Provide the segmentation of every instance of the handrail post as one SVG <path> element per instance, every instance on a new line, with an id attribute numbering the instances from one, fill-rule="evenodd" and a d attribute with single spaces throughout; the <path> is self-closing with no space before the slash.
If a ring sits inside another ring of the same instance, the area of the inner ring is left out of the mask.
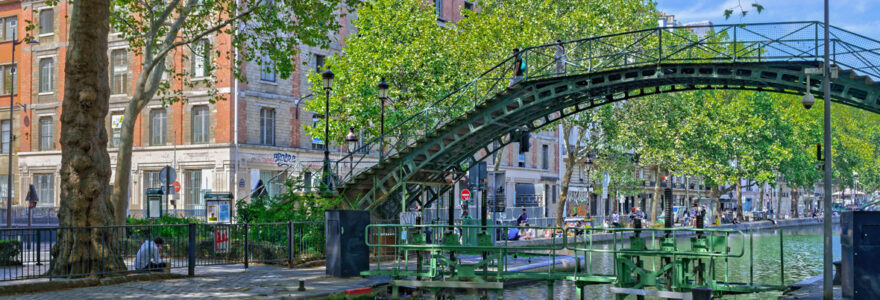
<path id="1" fill-rule="evenodd" d="M 814 23 L 814 54 L 815 52 L 814 60 L 818 58 L 819 58 L 818 38 L 819 40 L 818 33 L 819 29 L 818 28 L 818 22 Z"/>
<path id="2" fill-rule="evenodd" d="M 196 261 L 195 257 L 196 237 L 196 229 L 197 227 L 195 223 L 189 223 L 188 226 L 188 276 L 192 277 L 194 276 L 194 272 Z"/>
<path id="3" fill-rule="evenodd" d="M 783 236 L 784 234 L 782 229 L 779 229 L 779 240 L 780 252 L 779 250 L 780 256 L 780 272 L 781 286 L 785 286 L 784 262 L 783 243 Z"/>
<path id="4" fill-rule="evenodd" d="M 244 267 L 246 270 L 249 266 L 249 238 L 248 234 L 249 228 L 249 224 L 245 222 L 244 227 L 244 248 L 243 252 L 244 256 Z"/>
<path id="5" fill-rule="evenodd" d="M 288 262 L 288 268 L 292 268 L 294 264 L 295 251 L 294 253 L 294 244 L 293 240 L 294 236 L 293 231 L 294 233 L 294 223 L 290 220 L 287 225 L 287 230 Z"/>
<path id="6" fill-rule="evenodd" d="M 736 63 L 737 61 L 737 48 L 738 44 L 737 37 L 737 26 L 733 26 L 733 62 Z"/>

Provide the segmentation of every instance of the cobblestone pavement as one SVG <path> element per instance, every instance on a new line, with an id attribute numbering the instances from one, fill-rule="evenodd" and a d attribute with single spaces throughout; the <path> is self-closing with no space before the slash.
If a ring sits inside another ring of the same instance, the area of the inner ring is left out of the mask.
<path id="1" fill-rule="evenodd" d="M 195 277 L 187 278 L 151 281 L 131 282 L 113 285 L 99 286 L 40 293 L 16 295 L 0 299 L 60 299 L 64 300 L 83 299 L 249 299 L 292 299 L 317 296 L 340 292 L 353 288 L 369 287 L 388 282 L 390 278 L 334 278 L 325 276 L 325 269 L 321 267 L 305 269 L 289 269 L 276 266 L 261 265 L 253 266 L 246 270 L 241 265 L 231 266 L 199 267 Z M 297 291 L 299 279 L 306 279 L 306 292 Z"/>

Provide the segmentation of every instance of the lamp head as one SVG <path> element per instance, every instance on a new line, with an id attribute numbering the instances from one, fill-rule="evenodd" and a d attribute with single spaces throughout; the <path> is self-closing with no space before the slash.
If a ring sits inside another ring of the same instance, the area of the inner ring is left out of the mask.
<path id="1" fill-rule="evenodd" d="M 389 86 L 382 77 L 377 87 L 378 91 L 378 95 L 379 99 L 387 99 L 387 93 Z"/>
<path id="2" fill-rule="evenodd" d="M 323 84 L 323 88 L 326 90 L 331 90 L 334 77 L 334 73 L 328 68 L 325 72 L 322 73 Z"/>

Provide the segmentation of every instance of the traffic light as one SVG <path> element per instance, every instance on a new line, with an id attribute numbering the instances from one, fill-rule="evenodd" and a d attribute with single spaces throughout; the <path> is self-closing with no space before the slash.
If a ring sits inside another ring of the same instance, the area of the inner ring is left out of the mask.
<path id="1" fill-rule="evenodd" d="M 530 133 L 527 131 L 522 131 L 520 136 L 519 147 L 519 152 L 522 153 L 528 152 L 530 147 Z"/>

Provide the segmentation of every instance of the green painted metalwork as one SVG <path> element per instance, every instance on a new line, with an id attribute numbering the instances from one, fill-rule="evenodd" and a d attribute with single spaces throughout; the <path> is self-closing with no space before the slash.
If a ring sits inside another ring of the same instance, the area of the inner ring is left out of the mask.
<path id="1" fill-rule="evenodd" d="M 806 92 L 804 69 L 819 67 L 823 54 L 824 40 L 818 37 L 825 24 L 817 22 L 771 23 L 656 28 L 563 42 L 565 56 L 556 55 L 557 43 L 526 48 L 520 54 L 528 67 L 524 78 L 519 82 L 512 81 L 512 57 L 508 57 L 492 68 L 388 131 L 399 133 L 395 139 L 388 140 L 384 159 L 377 163 L 369 151 L 378 144 L 378 138 L 336 161 L 337 174 L 350 176 L 338 178 L 340 191 L 354 209 L 372 209 L 376 214 L 381 206 L 392 205 L 383 213 L 394 215 L 412 202 L 384 200 L 399 190 L 405 182 L 443 182 L 463 176 L 463 171 L 511 142 L 509 134 L 515 128 L 535 130 L 573 113 L 618 101 L 655 94 L 706 89 L 730 89 L 799 94 Z M 830 31 L 833 64 L 840 68 L 839 77 L 832 84 L 832 101 L 880 113 L 880 70 L 880 41 L 831 26 Z M 819 95 L 822 77 L 811 80 L 810 90 Z M 348 164 L 351 158 L 354 162 L 354 172 L 338 172 L 339 168 Z M 701 36 L 693 33 L 699 27 L 707 33 Z"/>
<path id="2" fill-rule="evenodd" d="M 583 296 L 583 287 L 587 285 L 608 284 L 625 291 L 647 291 L 677 293 L 689 293 L 693 287 L 711 288 L 717 296 L 785 289 L 784 284 L 754 283 L 751 278 L 749 284 L 732 282 L 719 270 L 728 270 L 728 259 L 742 257 L 746 253 L 745 235 L 740 230 L 722 229 L 666 228 L 650 229 L 607 229 L 540 227 L 529 228 L 564 233 L 539 243 L 501 240 L 492 246 L 491 240 L 482 241 L 492 231 L 506 232 L 512 228 L 526 229 L 526 227 L 461 225 L 369 225 L 366 230 L 367 244 L 376 253 L 398 253 L 394 265 L 382 267 L 381 263 L 375 268 L 361 274 L 366 276 L 378 275 L 391 276 L 396 282 L 413 284 L 412 277 L 431 283 L 418 283 L 417 287 L 443 288 L 501 289 L 505 281 L 513 279 L 566 280 L 574 281 L 579 293 Z M 459 236 L 454 231 L 481 230 L 481 242 L 474 245 L 459 243 Z M 591 260 L 594 255 L 612 257 L 613 265 L 612 272 L 595 270 Z M 548 264 L 527 268 L 511 265 L 513 259 L 526 259 L 530 257 L 544 257 Z M 600 234 L 613 235 L 609 240 L 614 247 L 596 248 L 592 241 Z M 419 239 L 403 239 L 404 232 L 433 235 L 435 243 L 426 243 Z M 557 267 L 556 261 L 575 258 L 577 266 Z M 740 246 L 735 249 L 727 248 L 733 240 Z M 575 235 L 576 230 L 585 230 L 583 237 Z M 784 262 L 780 262 L 780 271 L 784 272 Z M 497 285 L 485 285 L 489 282 L 502 283 Z M 394 239 L 381 239 L 393 235 Z M 414 256 L 410 252 L 424 254 Z"/>

